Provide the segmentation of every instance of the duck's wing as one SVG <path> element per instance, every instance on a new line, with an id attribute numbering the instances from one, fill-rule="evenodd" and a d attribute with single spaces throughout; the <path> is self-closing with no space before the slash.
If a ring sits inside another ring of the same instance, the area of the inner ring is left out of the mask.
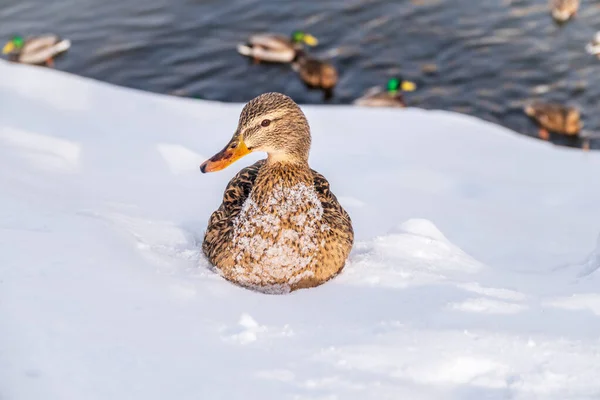
<path id="1" fill-rule="evenodd" d="M 329 183 L 326 178 L 315 170 L 311 170 L 313 174 L 314 181 L 314 185 L 323 208 L 323 218 L 330 228 L 347 241 L 350 246 L 353 244 L 354 236 L 351 220 L 348 214 L 341 205 L 335 195 L 331 192 Z"/>
<path id="2" fill-rule="evenodd" d="M 290 40 L 283 35 L 273 34 L 258 34 L 252 35 L 249 39 L 249 43 L 254 46 L 263 47 L 275 51 L 280 50 L 282 51 L 291 49 L 293 46 Z"/>
<path id="3" fill-rule="evenodd" d="M 566 108 L 559 104 L 551 103 L 533 103 L 525 107 L 525 113 L 529 116 L 537 120 L 539 124 L 546 129 L 553 131 L 560 131 L 564 128 L 566 116 L 568 112 Z"/>
<path id="4" fill-rule="evenodd" d="M 227 246 L 230 242 L 233 228 L 233 221 L 238 215 L 240 211 L 251 191 L 258 173 L 264 164 L 266 160 L 260 160 L 254 164 L 241 170 L 231 180 L 225 190 L 222 203 L 218 209 L 211 215 L 205 235 L 203 243 L 203 250 L 205 254 L 214 265 L 218 256 L 228 252 Z"/>
<path id="5" fill-rule="evenodd" d="M 42 51 L 49 48 L 59 42 L 60 38 L 56 35 L 49 34 L 45 35 L 33 37 L 27 40 L 23 48 L 23 53 L 32 53 Z"/>
<path id="6" fill-rule="evenodd" d="M 406 106 L 403 95 L 400 91 L 394 95 L 391 95 L 380 87 L 374 87 L 365 92 L 365 94 L 354 101 L 353 104 L 361 106 L 382 107 L 393 107 L 402 108 Z"/>
<path id="7" fill-rule="evenodd" d="M 372 87 L 367 90 L 362 97 L 377 97 L 383 94 L 384 95 L 386 95 L 387 94 L 384 89 L 380 86 L 375 86 L 373 87 Z"/>
<path id="8" fill-rule="evenodd" d="M 28 39 L 19 56 L 19 61 L 23 63 L 32 64 L 40 64 L 69 49 L 71 45 L 70 41 L 66 39 L 62 39 L 58 36 L 54 35 L 44 35 L 29 39 Z"/>
<path id="9" fill-rule="evenodd" d="M 314 58 L 306 57 L 301 57 L 298 62 L 294 63 L 292 67 L 300 76 L 305 83 L 312 87 L 318 87 L 326 89 L 335 87 L 338 78 L 336 69 L 329 63 Z"/>

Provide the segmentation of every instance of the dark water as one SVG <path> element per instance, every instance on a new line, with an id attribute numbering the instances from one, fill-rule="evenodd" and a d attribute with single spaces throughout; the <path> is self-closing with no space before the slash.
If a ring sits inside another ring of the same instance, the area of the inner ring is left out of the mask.
<path id="1" fill-rule="evenodd" d="M 0 37 L 7 38 L 12 34 L 54 32 L 73 40 L 70 52 L 56 60 L 56 68 L 120 85 L 163 93 L 181 92 L 188 96 L 214 100 L 244 102 L 265 91 L 278 91 L 288 94 L 300 103 L 322 103 L 321 92 L 307 90 L 287 65 L 253 65 L 235 51 L 236 44 L 254 32 L 270 31 L 286 33 L 299 28 L 311 33 L 321 41 L 314 54 L 331 60 L 339 70 L 340 80 L 331 104 L 349 103 L 373 85 L 384 84 L 389 76 L 400 73 L 418 84 L 419 90 L 406 96 L 409 105 L 423 108 L 452 110 L 477 116 L 529 135 L 536 135 L 537 127 L 521 112 L 524 101 L 532 99 L 552 100 L 579 106 L 583 113 L 586 134 L 600 134 L 600 60 L 586 53 L 584 47 L 600 27 L 600 1 L 583 0 L 578 18 L 560 28 L 550 18 L 546 0 L 358 0 L 342 1 L 320 0 L 305 1 L 251 0 L 0 0 Z M 579 147 L 579 140 L 554 137 L 556 143 Z M 426 64 L 436 64 L 438 73 L 425 73 L 423 69 Z M 591 147 L 600 149 L 600 140 L 596 138 Z"/>

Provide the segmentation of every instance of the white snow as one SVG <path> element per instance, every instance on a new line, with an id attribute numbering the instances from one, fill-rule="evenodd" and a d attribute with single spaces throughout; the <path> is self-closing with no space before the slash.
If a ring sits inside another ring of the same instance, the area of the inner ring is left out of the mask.
<path id="1" fill-rule="evenodd" d="M 6 145 L 15 148 L 15 154 L 27 159 L 30 165 L 35 166 L 43 170 L 49 169 L 67 171 L 77 168 L 80 156 L 81 146 L 77 144 L 67 140 L 50 137 L 22 130 L 5 127 L 0 134 L 0 141 Z"/>
<path id="2" fill-rule="evenodd" d="M 600 397 L 600 242 L 600 154 L 556 147 L 466 116 L 441 111 L 364 109 L 349 107 L 304 107 L 314 135 L 310 166 L 323 174 L 352 217 L 357 241 L 343 274 L 320 287 L 277 296 L 258 293 L 230 284 L 211 269 L 199 249 L 208 218 L 218 206 L 227 182 L 238 170 L 263 156 L 251 155 L 223 171 L 204 175 L 197 171 L 199 164 L 224 146 L 235 128 L 243 104 L 225 104 L 156 95 L 112 86 L 48 69 L 0 63 L 0 302 L 0 400 L 43 399 L 414 399 L 596 399 Z"/>

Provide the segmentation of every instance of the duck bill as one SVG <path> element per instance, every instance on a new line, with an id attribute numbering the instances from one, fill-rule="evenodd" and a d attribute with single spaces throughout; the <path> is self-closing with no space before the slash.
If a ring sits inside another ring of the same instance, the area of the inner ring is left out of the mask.
<path id="1" fill-rule="evenodd" d="M 410 81 L 403 81 L 401 85 L 401 87 L 402 91 L 409 92 L 416 90 L 416 84 Z"/>
<path id="2" fill-rule="evenodd" d="M 8 54 L 14 51 L 15 49 L 15 45 L 11 42 L 9 42 L 5 44 L 2 50 L 2 54 Z"/>
<path id="3" fill-rule="evenodd" d="M 221 170 L 225 168 L 246 155 L 250 153 L 250 151 L 242 140 L 238 138 L 233 138 L 224 149 L 210 158 L 200 165 L 200 169 L 202 173 L 213 172 Z"/>
<path id="4" fill-rule="evenodd" d="M 310 46 L 315 46 L 319 43 L 318 42 L 317 38 L 309 34 L 305 34 L 303 39 L 304 43 Z"/>

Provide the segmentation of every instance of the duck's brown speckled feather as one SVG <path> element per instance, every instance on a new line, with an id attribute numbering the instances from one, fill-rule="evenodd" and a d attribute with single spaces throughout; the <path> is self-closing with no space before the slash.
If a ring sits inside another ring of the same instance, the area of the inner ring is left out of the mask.
<path id="1" fill-rule="evenodd" d="M 338 78 L 336 69 L 330 64 L 316 59 L 308 58 L 301 58 L 295 67 L 301 78 L 309 87 L 325 89 L 331 89 L 336 86 Z"/>
<path id="2" fill-rule="evenodd" d="M 243 205 L 250 193 L 258 172 L 265 161 L 261 160 L 250 166 L 243 169 L 232 178 L 225 190 L 222 202 L 220 206 L 210 217 L 207 230 L 205 234 L 203 245 L 203 251 L 213 265 L 219 265 L 221 260 L 226 254 L 227 248 L 229 244 L 233 229 L 233 221 L 238 215 Z"/>
<path id="3" fill-rule="evenodd" d="M 580 131 L 582 127 L 581 117 L 579 111 L 575 108 L 553 103 L 533 103 L 525 107 L 525 113 L 529 116 L 534 119 L 544 128 L 552 132 L 565 135 L 577 135 Z"/>
<path id="4" fill-rule="evenodd" d="M 289 284 L 287 289 L 292 290 L 320 285 L 335 276 L 343 267 L 352 246 L 354 237 L 351 221 L 349 216 L 339 203 L 335 195 L 331 193 L 328 181 L 319 173 L 311 169 L 312 177 L 312 182 L 323 209 L 323 225 L 327 225 L 329 231 L 320 235 L 324 243 L 313 262 L 307 267 L 311 273 L 305 278 L 300 279 Z M 239 280 L 232 276 L 234 270 L 244 268 L 236 264 L 233 254 L 234 221 L 240 214 L 245 203 L 253 189 L 261 168 L 265 167 L 265 160 L 261 160 L 250 166 L 241 170 L 229 183 L 225 191 L 222 204 L 211 216 L 205 236 L 203 250 L 211 263 L 215 265 L 226 278 L 240 284 Z M 293 178 L 304 179 L 302 171 L 294 172 L 286 168 L 286 173 L 299 175 Z M 262 185 L 255 190 L 267 192 L 273 188 L 267 184 Z M 287 282 L 274 282 L 285 286 Z M 276 182 L 277 178 L 268 180 Z M 288 178 L 281 176 L 284 180 Z"/>

